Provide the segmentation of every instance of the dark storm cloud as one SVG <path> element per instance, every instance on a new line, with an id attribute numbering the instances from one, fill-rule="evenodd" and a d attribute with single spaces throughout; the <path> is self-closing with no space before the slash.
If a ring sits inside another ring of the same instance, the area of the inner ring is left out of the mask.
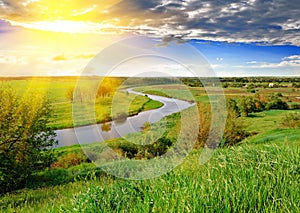
<path id="1" fill-rule="evenodd" d="M 104 15 L 101 11 L 93 10 L 87 20 L 99 23 L 104 20 L 117 19 L 122 20 L 117 24 L 118 30 L 122 29 L 126 32 L 130 31 L 135 33 L 167 38 L 192 38 L 233 42 L 263 42 L 278 44 L 285 44 L 289 43 L 300 46 L 300 7 L 299 0 L 244 0 L 242 1 L 232 0 L 136 0 L 124 0 L 109 8 Z M 26 11 L 20 1 L 2 0 L 0 13 L 7 14 L 7 11 L 12 11 L 16 14 Z M 10 8 L 9 10 L 3 11 L 3 7 Z"/>
<path id="2" fill-rule="evenodd" d="M 185 38 L 193 38 L 217 40 L 233 42 L 237 41 L 246 42 L 263 42 L 279 44 L 285 44 L 290 43 L 296 45 L 300 45 L 300 7 L 299 0 L 293 0 L 289 1 L 281 0 L 251 0 L 245 1 L 227 0 L 217 1 L 219 0 L 209 1 L 190 0 L 182 1 L 161 1 L 153 0 L 151 1 L 128 0 L 120 2 L 120 4 L 112 8 L 112 13 L 116 7 L 121 15 L 127 11 L 131 11 L 125 15 L 127 19 L 131 17 L 131 27 L 137 24 L 157 28 L 157 36 L 162 36 L 162 33 L 169 32 L 169 35 L 180 36 L 186 34 Z M 120 15 L 119 18 L 125 18 Z"/>

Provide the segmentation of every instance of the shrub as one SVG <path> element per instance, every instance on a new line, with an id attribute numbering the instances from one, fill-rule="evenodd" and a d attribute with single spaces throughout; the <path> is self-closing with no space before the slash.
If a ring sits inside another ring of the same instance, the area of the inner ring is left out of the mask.
<path id="1" fill-rule="evenodd" d="M 274 109 L 281 109 L 285 110 L 288 109 L 288 104 L 282 100 L 282 94 L 280 93 L 276 94 L 270 94 L 267 99 L 268 101 L 267 105 L 266 103 L 266 108 L 267 110 Z"/>
<path id="2" fill-rule="evenodd" d="M 73 104 L 74 99 L 74 95 L 73 97 L 74 91 L 74 87 L 70 87 L 67 91 L 65 95 L 67 100 L 72 102 Z"/>
<path id="3" fill-rule="evenodd" d="M 238 115 L 235 111 L 229 110 L 228 111 L 227 116 L 226 125 L 223 137 L 223 142 L 222 140 L 221 146 L 232 146 L 240 142 L 250 135 L 249 134 L 245 129 L 245 123 L 244 125 L 240 119 L 239 121 Z"/>
<path id="4" fill-rule="evenodd" d="M 296 128 L 300 127 L 300 113 L 296 112 L 294 113 L 290 113 L 286 115 L 285 116 L 282 120 L 282 123 L 281 123 L 284 127 L 291 128 Z"/>
<path id="5" fill-rule="evenodd" d="M 84 162 L 88 162 L 88 158 L 82 153 L 67 153 L 69 154 L 64 155 L 61 157 L 56 161 L 51 164 L 51 168 L 69 168 L 73 166 L 79 165 Z"/>
<path id="6" fill-rule="evenodd" d="M 227 105 L 227 110 L 234 112 L 235 112 L 238 117 L 241 115 L 239 108 L 237 104 L 237 101 L 235 99 L 229 98 L 231 99 L 228 99 L 226 103 Z"/>
<path id="7" fill-rule="evenodd" d="M 151 128 L 151 123 L 149 122 L 145 122 L 142 127 L 142 130 L 145 132 L 149 131 Z"/>
<path id="8" fill-rule="evenodd" d="M 50 103 L 46 100 L 45 95 L 32 93 L 28 93 L 19 98 L 14 90 L 9 87 L 0 86 L 0 171 L 0 193 L 14 190 L 24 186 L 27 178 L 34 172 L 42 170 L 50 165 L 54 159 L 53 150 L 48 148 L 56 144 L 55 133 L 47 125 L 51 115 Z"/>
<path id="9" fill-rule="evenodd" d="M 238 105 L 239 110 L 242 116 L 243 116 L 247 117 L 250 113 L 255 112 L 256 107 L 255 102 L 253 98 L 254 97 L 243 97 L 239 99 L 237 103 Z"/>
<path id="10" fill-rule="evenodd" d="M 229 99 L 227 103 L 227 116 L 225 129 L 224 131 L 222 143 L 220 143 L 220 146 L 230 146 L 234 145 L 238 143 L 250 135 L 249 134 L 245 129 L 245 126 L 239 118 L 240 113 L 237 107 L 236 102 L 234 99 Z M 205 146 L 205 145 L 214 147 L 214 145 L 212 144 L 207 144 L 207 140 L 209 136 L 210 132 L 212 134 L 210 129 L 211 125 L 211 114 L 210 107 L 208 106 L 203 106 L 203 104 L 200 108 L 200 128 L 198 137 L 198 141 L 196 144 L 195 148 L 197 148 Z"/>
<path id="11" fill-rule="evenodd" d="M 291 103 L 289 107 L 289 109 L 295 110 L 296 109 L 300 109 L 300 104 L 298 103 Z"/>
<path id="12" fill-rule="evenodd" d="M 132 158 L 143 159 L 150 159 L 165 154 L 168 150 L 173 144 L 172 140 L 164 136 L 163 136 L 151 144 L 148 143 L 144 144 L 135 144 L 131 142 L 125 141 L 121 141 L 117 143 L 112 145 L 112 143 L 110 146 L 112 149 L 121 151 L 121 154 L 126 157 L 132 159 Z M 146 141 L 149 138 L 145 138 Z"/>
<path id="13" fill-rule="evenodd" d="M 211 124 L 211 112 L 210 105 L 205 105 L 202 103 L 200 103 L 198 108 L 199 110 L 199 117 L 200 127 L 198 136 L 197 141 L 196 145 L 195 143 L 195 148 L 197 148 L 204 147 L 206 143 L 209 136 Z"/>
<path id="14" fill-rule="evenodd" d="M 253 99 L 255 104 L 255 108 L 254 111 L 256 112 L 260 112 L 264 110 L 265 110 L 265 102 L 262 100 L 264 99 L 263 95 L 261 95 L 257 93 L 257 94 L 254 95 Z"/>

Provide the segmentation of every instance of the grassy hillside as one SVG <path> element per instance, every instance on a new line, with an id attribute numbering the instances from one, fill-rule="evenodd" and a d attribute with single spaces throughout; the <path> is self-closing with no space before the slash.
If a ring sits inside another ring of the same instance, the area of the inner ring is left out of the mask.
<path id="1" fill-rule="evenodd" d="M 258 133 L 234 147 L 218 149 L 208 163 L 204 165 L 198 164 L 203 150 L 193 150 L 184 163 L 173 171 L 158 178 L 144 181 L 129 181 L 116 178 L 106 174 L 92 164 L 87 162 L 80 146 L 67 147 L 58 149 L 59 162 L 65 163 L 39 174 L 29 183 L 27 189 L 15 192 L 2 197 L 0 203 L 2 212 L 27 212 L 47 210 L 49 212 L 123 212 L 129 210 L 133 212 L 165 212 L 166 208 L 170 212 L 201 212 L 205 211 L 220 212 L 299 212 L 300 208 L 298 201 L 300 197 L 300 186 L 299 182 L 300 174 L 300 133 L 299 128 L 281 128 L 279 120 L 285 114 L 290 112 L 282 110 L 277 110 L 254 114 L 250 117 L 244 118 L 244 122 L 250 123 L 249 130 Z M 108 144 L 113 144 L 121 139 L 109 141 Z M 263 124 L 268 121 L 276 125 Z M 94 148 L 98 145 L 87 145 Z M 177 117 L 171 116 L 173 120 Z"/>
<path id="2" fill-rule="evenodd" d="M 77 177 L 75 181 L 71 181 L 57 186 L 49 186 L 38 189 L 27 189 L 2 197 L 0 203 L 2 212 L 38 212 L 47 210 L 47 212 L 122 212 L 126 211 L 135 212 L 201 212 L 205 211 L 218 212 L 299 212 L 300 186 L 299 182 L 300 174 L 300 149 L 299 142 L 290 144 L 286 141 L 278 141 L 274 143 L 247 144 L 236 147 L 217 150 L 209 163 L 203 166 L 199 165 L 198 161 L 202 150 L 195 151 L 186 159 L 185 163 L 171 172 L 159 178 L 143 181 L 128 181 L 111 177 L 89 168 L 90 173 L 83 178 Z M 87 170 L 88 165 L 80 165 L 81 169 L 73 167 L 66 170 L 69 176 L 79 171 Z M 52 174 L 54 179 L 64 178 L 62 169 L 61 173 Z"/>
<path id="3" fill-rule="evenodd" d="M 208 163 L 202 165 L 198 162 L 202 156 L 202 149 L 193 150 L 182 164 L 169 173 L 154 179 L 139 181 L 130 181 L 117 178 L 107 174 L 90 162 L 84 154 L 81 146 L 64 147 L 56 150 L 57 160 L 50 169 L 37 174 L 28 181 L 26 189 L 7 194 L 0 198 L 0 212 L 7 212 L 300 212 L 300 181 L 300 128 L 288 128 L 282 124 L 283 119 L 291 112 L 300 112 L 300 110 L 271 110 L 251 114 L 247 117 L 239 118 L 252 135 L 235 146 L 217 149 Z M 180 117 L 178 113 L 169 117 L 164 122 L 168 122 L 168 136 L 172 136 L 177 131 Z M 178 98 L 189 97 L 175 85 L 162 88 L 169 90 L 168 94 Z M 224 89 L 227 96 L 239 97 L 252 94 L 243 89 L 230 89 Z M 204 89 L 191 89 L 198 102 L 208 102 Z M 106 143 L 113 148 L 118 144 L 122 144 L 125 139 L 115 139 Z M 101 148 L 101 144 L 91 144 L 86 147 L 95 150 Z M 146 133 L 133 133 L 126 138 L 138 138 Z M 147 87 L 140 90 L 152 90 L 156 87 Z M 159 128 L 159 123 L 152 128 Z M 165 92 L 161 90 L 159 95 Z"/>

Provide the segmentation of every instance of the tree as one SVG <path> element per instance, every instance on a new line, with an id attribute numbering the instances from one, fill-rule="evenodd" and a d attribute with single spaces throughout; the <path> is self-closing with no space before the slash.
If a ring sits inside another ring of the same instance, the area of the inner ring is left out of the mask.
<path id="1" fill-rule="evenodd" d="M 244 97 L 240 99 L 239 98 L 238 105 L 239 109 L 241 114 L 242 115 L 246 117 L 250 114 L 249 113 L 255 112 L 256 107 L 254 99 L 251 97 Z"/>
<path id="2" fill-rule="evenodd" d="M 28 177 L 35 172 L 43 169 L 51 164 L 53 160 L 53 149 L 48 149 L 57 142 L 55 138 L 55 132 L 50 129 L 47 125 L 51 115 L 51 111 L 49 103 L 43 94 L 27 93 L 21 98 L 17 96 L 16 92 L 12 88 L 8 87 L 0 86 L 0 169 L 0 193 L 14 190 L 24 186 Z"/>
<path id="3" fill-rule="evenodd" d="M 235 99 L 231 98 L 229 99 L 228 99 L 226 103 L 227 103 L 227 109 L 228 111 L 232 111 L 236 113 L 237 117 L 240 117 L 241 115 L 239 108 L 237 104 L 237 101 Z"/>
<path id="4" fill-rule="evenodd" d="M 280 93 L 276 93 L 278 94 L 270 94 L 267 99 L 268 101 L 267 105 L 266 103 L 266 108 L 267 110 L 274 109 L 284 109 L 282 110 L 288 109 L 288 104 L 282 100 L 282 94 Z"/>
<path id="5" fill-rule="evenodd" d="M 74 87 L 70 87 L 67 91 L 66 94 L 66 98 L 67 100 L 72 102 L 73 104 L 74 98 Z"/>

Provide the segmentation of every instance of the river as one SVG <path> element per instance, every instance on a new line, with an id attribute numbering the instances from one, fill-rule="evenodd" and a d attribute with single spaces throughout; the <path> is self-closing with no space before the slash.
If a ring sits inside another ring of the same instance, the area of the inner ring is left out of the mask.
<path id="1" fill-rule="evenodd" d="M 123 122 L 118 122 L 114 121 L 106 123 L 105 125 L 111 127 L 104 132 L 105 127 L 103 127 L 104 124 L 96 124 L 92 125 L 73 128 L 58 130 L 56 131 L 58 143 L 57 147 L 69 146 L 79 144 L 87 144 L 95 142 L 99 142 L 115 138 L 119 138 L 129 133 L 137 132 L 141 131 L 142 126 L 146 122 L 154 123 L 157 122 L 163 118 L 174 113 L 179 112 L 190 107 L 195 105 L 186 101 L 154 95 L 146 94 L 139 92 L 137 92 L 132 89 L 126 90 L 130 93 L 144 96 L 147 95 L 150 99 L 158 101 L 164 104 L 163 106 L 157 109 L 142 112 L 137 115 L 129 117 Z"/>

